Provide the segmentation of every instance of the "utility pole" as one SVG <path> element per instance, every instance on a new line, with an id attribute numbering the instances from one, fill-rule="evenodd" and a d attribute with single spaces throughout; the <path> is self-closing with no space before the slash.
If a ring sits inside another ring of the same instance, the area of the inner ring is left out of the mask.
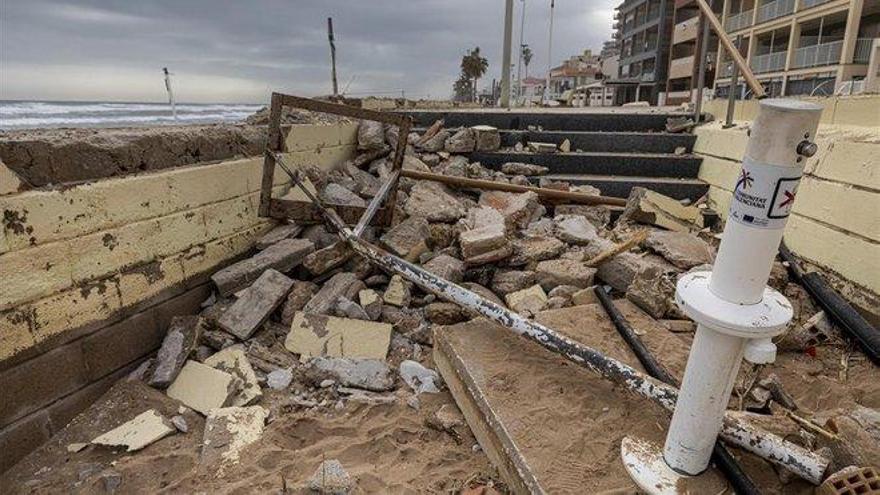
<path id="1" fill-rule="evenodd" d="M 513 0 L 505 0 L 504 34 L 502 64 L 502 83 L 500 103 L 501 107 L 509 108 L 510 106 L 511 53 L 512 32 L 513 12 Z"/>
<path id="2" fill-rule="evenodd" d="M 328 36 L 330 48 L 331 68 L 332 89 L 334 97 L 338 97 L 338 90 L 336 70 L 336 53 L 334 35 L 333 30 L 332 17 L 327 17 Z"/>
<path id="3" fill-rule="evenodd" d="M 525 8 L 525 0 L 521 0 L 522 5 L 521 8 L 521 24 L 520 28 L 519 53 L 517 67 L 517 83 L 515 95 L 517 104 L 519 104 L 520 99 L 522 96 L 522 80 L 521 76 L 524 45 L 524 30 Z"/>
<path id="4" fill-rule="evenodd" d="M 544 102 L 549 101 L 550 93 L 550 75 L 552 64 L 552 49 L 553 31 L 553 27 L 555 0 L 551 0 L 550 7 L 550 15 L 549 32 L 548 49 L 547 72 L 544 93 Z"/>
<path id="5" fill-rule="evenodd" d="M 174 120 L 177 121 L 178 119 L 176 108 L 176 103 L 173 94 L 171 82 L 171 74 L 168 70 L 167 67 L 163 67 L 164 79 L 165 84 L 167 93 L 168 93 L 169 103 L 171 107 Z"/>

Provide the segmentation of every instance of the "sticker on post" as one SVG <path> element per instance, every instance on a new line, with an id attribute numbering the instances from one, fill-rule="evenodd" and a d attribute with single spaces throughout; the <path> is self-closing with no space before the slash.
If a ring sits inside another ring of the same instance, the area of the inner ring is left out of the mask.
<path id="1" fill-rule="evenodd" d="M 742 169 L 735 185 L 733 197 L 730 208 L 730 218 L 742 224 L 760 228 L 776 229 L 783 228 L 790 213 L 800 180 L 801 169 L 790 167 L 783 167 L 753 163 L 748 158 L 743 161 Z"/>

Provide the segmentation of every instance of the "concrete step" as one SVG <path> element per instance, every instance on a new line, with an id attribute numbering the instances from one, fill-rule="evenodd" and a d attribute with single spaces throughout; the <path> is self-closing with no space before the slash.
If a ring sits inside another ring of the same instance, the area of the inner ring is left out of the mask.
<path id="1" fill-rule="evenodd" d="M 576 110 L 572 111 L 549 110 L 513 111 L 487 109 L 483 110 L 410 110 L 402 111 L 413 118 L 415 127 L 428 127 L 439 119 L 443 119 L 447 128 L 478 125 L 488 125 L 507 130 L 527 130 L 529 126 L 538 126 L 544 130 L 606 132 L 632 132 L 663 131 L 668 118 L 689 115 L 680 112 L 636 111 L 631 109 L 614 111 L 606 109 L 591 111 Z"/>
<path id="2" fill-rule="evenodd" d="M 500 151 L 498 152 L 474 152 L 469 154 L 469 161 L 479 161 L 483 166 L 498 170 L 506 162 L 520 162 L 541 165 L 549 168 L 551 174 L 585 174 L 619 176 L 695 178 L 699 170 L 701 159 L 689 154 L 682 155 L 647 153 L 613 153 L 591 152 L 549 153 L 537 153 Z"/>
<path id="3" fill-rule="evenodd" d="M 506 130 L 501 132 L 501 143 L 503 147 L 513 147 L 518 142 L 525 145 L 528 141 L 539 142 L 547 142 L 559 145 L 566 139 L 570 141 L 572 151 L 580 150 L 584 152 L 632 152 L 655 153 L 674 153 L 677 148 L 684 148 L 686 153 L 691 153 L 697 136 L 683 133 L 675 134 L 660 132 L 594 132 L 572 131 L 524 131 Z"/>
<path id="4" fill-rule="evenodd" d="M 550 174 L 542 177 L 554 180 L 568 182 L 573 185 L 589 185 L 599 188 L 603 195 L 624 198 L 628 197 L 633 187 L 643 187 L 676 199 L 690 199 L 694 201 L 703 196 L 708 190 L 708 184 L 698 179 L 685 179 L 654 177 L 596 175 L 581 174 Z M 535 177 L 531 180 L 537 185 L 539 178 Z"/>

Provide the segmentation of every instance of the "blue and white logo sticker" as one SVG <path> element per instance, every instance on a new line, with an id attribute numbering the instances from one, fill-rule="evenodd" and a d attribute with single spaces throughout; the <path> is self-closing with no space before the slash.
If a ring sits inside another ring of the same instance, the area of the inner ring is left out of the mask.
<path id="1" fill-rule="evenodd" d="M 798 167 L 784 167 L 754 163 L 746 157 L 734 188 L 733 196 L 728 217 L 742 224 L 759 228 L 776 229 L 783 228 L 790 213 L 801 177 L 802 170 Z"/>

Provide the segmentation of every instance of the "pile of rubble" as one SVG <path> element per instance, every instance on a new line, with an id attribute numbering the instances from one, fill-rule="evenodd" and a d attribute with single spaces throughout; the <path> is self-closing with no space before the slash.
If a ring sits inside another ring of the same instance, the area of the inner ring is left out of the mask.
<path id="1" fill-rule="evenodd" d="M 141 366 L 135 376 L 206 417 L 201 462 L 222 468 L 238 461 L 243 448 L 259 439 L 265 425 L 273 416 L 295 408 L 317 410 L 343 409 L 348 401 L 392 403 L 405 391 L 407 404 L 418 409 L 420 393 L 435 393 L 444 386 L 438 374 L 428 367 L 433 325 L 450 325 L 476 317 L 474 312 L 419 290 L 399 275 L 381 271 L 357 255 L 324 225 L 279 224 L 256 243 L 256 254 L 212 275 L 216 290 L 199 315 L 174 317 L 158 355 Z M 392 228 L 367 227 L 363 237 L 443 278 L 528 317 L 548 309 L 595 303 L 595 285 L 606 285 L 675 332 L 693 332 L 693 323 L 681 314 L 674 303 L 675 281 L 685 271 L 705 268 L 713 262 L 717 237 L 706 224 L 712 213 L 702 204 L 688 206 L 650 191 L 635 189 L 625 210 L 582 204 L 545 204 L 535 192 L 513 193 L 488 190 L 454 190 L 441 183 L 401 178 Z M 444 129 L 440 121 L 422 134 L 408 134 L 403 169 L 529 185 L 529 177 L 547 172 L 534 164 L 508 163 L 495 172 L 467 159 L 462 153 L 500 148 L 499 131 L 489 127 Z M 391 153 L 401 136 L 379 123 L 362 122 L 358 134 L 360 155 L 335 170 L 305 169 L 309 184 L 327 204 L 365 207 L 391 173 Z M 180 416 L 166 418 L 151 410 L 92 441 L 136 450 L 171 433 L 188 430 L 182 407 Z M 338 460 L 324 460 L 310 488 L 334 493 L 348 491 L 353 483 Z M 798 326 L 816 313 L 800 287 L 789 283 L 785 268 L 777 262 L 770 283 L 794 298 Z M 451 432 L 463 423 L 458 412 L 445 407 L 435 413 L 433 427 Z M 753 390 L 752 399 L 790 401 L 773 381 L 764 380 Z M 594 188 L 544 180 L 541 186 L 600 195 Z M 283 400 L 266 401 L 266 389 L 283 392 Z M 829 331 L 822 323 L 810 320 L 809 332 Z M 801 348 L 811 345 L 809 337 L 788 339 Z"/>

